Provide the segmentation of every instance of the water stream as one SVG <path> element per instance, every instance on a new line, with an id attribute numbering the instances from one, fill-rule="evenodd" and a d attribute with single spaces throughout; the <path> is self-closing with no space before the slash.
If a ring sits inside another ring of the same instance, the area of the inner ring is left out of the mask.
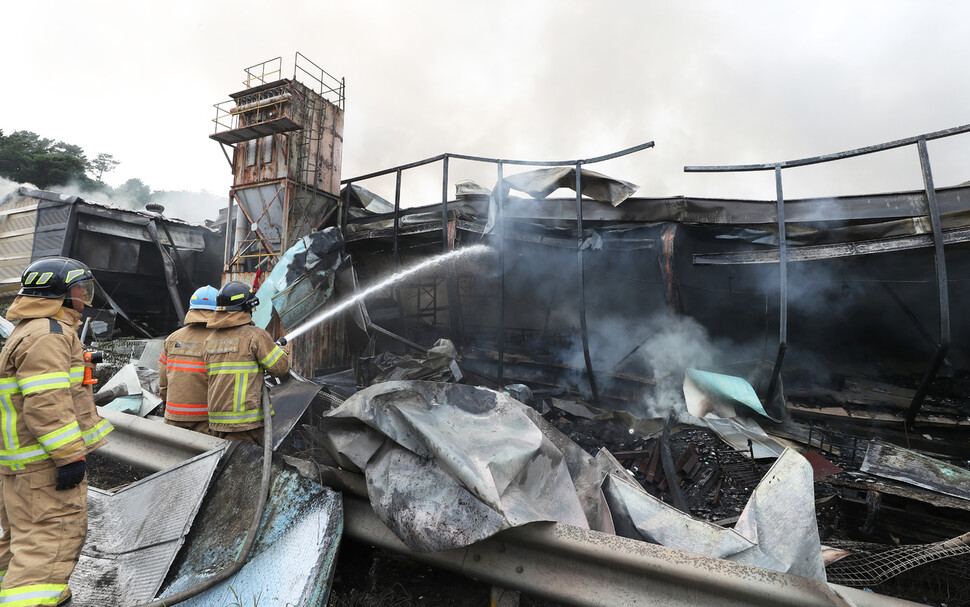
<path id="1" fill-rule="evenodd" d="M 317 324 L 344 310 L 374 293 L 390 286 L 405 278 L 428 270 L 460 257 L 481 254 L 489 250 L 487 245 L 476 245 L 469 247 L 465 247 L 431 258 L 411 267 L 399 271 L 380 282 L 362 291 L 313 317 L 288 333 L 284 338 L 288 342 L 301 335 Z"/>

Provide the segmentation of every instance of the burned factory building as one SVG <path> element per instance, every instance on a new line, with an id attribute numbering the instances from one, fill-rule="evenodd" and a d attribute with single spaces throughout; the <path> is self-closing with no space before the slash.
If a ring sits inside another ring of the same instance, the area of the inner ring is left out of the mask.
<path id="1" fill-rule="evenodd" d="M 21 187 L 2 198 L 0 207 L 0 300 L 11 301 L 19 290 L 22 272 L 32 261 L 49 256 L 67 256 L 87 263 L 98 280 L 97 313 L 91 326 L 99 338 L 107 338 L 114 334 L 153 337 L 174 330 L 183 320 L 188 299 L 197 284 L 218 283 L 222 262 L 219 246 L 224 238 L 217 230 L 164 216 L 162 206 L 151 210 L 124 209 L 69 195 Z"/>
<path id="2" fill-rule="evenodd" d="M 926 141 L 970 133 L 970 125 L 824 156 L 756 165 L 683 167 L 688 172 L 771 171 L 776 188 L 757 200 L 651 195 L 632 182 L 598 171 L 608 159 L 657 153 L 650 142 L 597 157 L 558 160 L 504 159 L 447 153 L 358 176 L 341 176 L 345 84 L 297 53 L 288 78 L 281 58 L 246 68 L 245 87 L 217 106 L 214 132 L 233 179 L 226 208 L 204 227 L 165 217 L 160 210 L 119 210 L 77 198 L 22 187 L 0 204 L 0 291 L 12 298 L 26 263 L 46 255 L 70 255 L 90 265 L 100 285 L 94 311 L 112 320 L 121 360 L 94 393 L 100 412 L 117 428 L 95 455 L 89 501 L 93 528 L 71 581 L 76 604 L 138 605 L 153 600 L 195 605 L 246 603 L 250 595 L 300 605 L 391 603 L 529 605 L 538 606 L 655 604 L 970 605 L 970 318 L 964 309 L 970 275 L 970 184 L 935 184 Z M 290 374 L 262 382 L 263 444 L 259 447 L 163 424 L 158 385 L 162 339 L 181 322 L 193 287 L 230 281 L 251 285 L 258 300 L 251 317 L 289 356 Z M 917 149 L 924 190 L 787 200 L 783 188 L 786 170 L 899 148 Z M 405 199 L 402 185 L 431 175 L 439 198 Z M 461 173 L 472 164 L 495 174 L 493 183 L 476 183 Z M 103 332 L 98 346 L 113 349 Z"/>

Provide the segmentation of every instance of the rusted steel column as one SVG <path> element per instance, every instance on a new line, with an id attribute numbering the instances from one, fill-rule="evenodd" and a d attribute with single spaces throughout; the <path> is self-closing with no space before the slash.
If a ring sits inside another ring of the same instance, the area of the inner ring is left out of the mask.
<path id="1" fill-rule="evenodd" d="M 581 170 L 582 162 L 578 161 L 575 168 L 576 176 L 575 186 L 576 194 L 578 245 L 578 278 L 581 333 L 587 376 L 591 391 L 593 402 L 599 402 L 599 397 L 589 349 L 589 345 L 586 312 L 584 268 L 584 259 L 583 240 L 584 236 L 581 185 Z"/>
<path id="2" fill-rule="evenodd" d="M 784 202 L 782 183 L 781 166 L 776 166 L 774 170 L 775 174 L 777 201 L 778 229 L 779 241 L 779 276 L 780 280 L 779 295 L 779 343 L 777 355 L 765 401 L 770 402 L 774 397 L 778 388 L 780 373 L 787 347 L 787 250 Z"/>
<path id="3" fill-rule="evenodd" d="M 679 290 L 679 282 L 676 277 L 675 268 L 674 248 L 677 231 L 677 224 L 671 222 L 665 228 L 661 236 L 661 247 L 659 263 L 665 290 L 665 298 L 670 314 L 674 316 L 681 316 L 684 312 Z"/>
<path id="4" fill-rule="evenodd" d="M 235 231 L 232 225 L 232 216 L 234 196 L 234 190 L 231 189 L 228 202 L 226 218 L 226 232 L 224 250 L 224 265 L 223 272 L 225 273 L 229 272 L 229 264 L 231 260 L 231 254 L 230 252 Z"/>
<path id="5" fill-rule="evenodd" d="M 921 137 L 917 142 L 930 219 L 933 233 L 935 262 L 937 277 L 940 311 L 940 341 L 930 366 L 925 373 L 907 413 L 907 423 L 912 425 L 921 407 L 931 383 L 936 376 L 947 354 L 950 344 L 950 321 L 948 287 L 943 238 L 939 211 L 925 137 Z"/>

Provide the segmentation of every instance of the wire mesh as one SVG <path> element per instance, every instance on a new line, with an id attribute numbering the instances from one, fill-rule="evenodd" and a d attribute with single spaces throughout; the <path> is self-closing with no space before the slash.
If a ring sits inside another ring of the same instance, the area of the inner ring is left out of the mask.
<path id="1" fill-rule="evenodd" d="M 956 538 L 929 544 L 886 547 L 858 548 L 859 544 L 845 542 L 836 546 L 850 551 L 854 553 L 826 566 L 826 574 L 829 582 L 849 586 L 866 587 L 880 584 L 931 563 L 957 557 L 962 557 L 949 565 L 957 569 L 965 589 L 965 596 L 970 597 L 970 582 L 967 578 L 970 573 L 970 532 Z"/>

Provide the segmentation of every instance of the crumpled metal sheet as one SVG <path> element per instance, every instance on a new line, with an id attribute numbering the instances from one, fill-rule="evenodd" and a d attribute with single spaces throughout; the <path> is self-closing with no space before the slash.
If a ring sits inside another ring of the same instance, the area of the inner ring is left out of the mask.
<path id="1" fill-rule="evenodd" d="M 543 199 L 558 189 L 563 187 L 575 190 L 576 184 L 576 167 L 551 167 L 533 170 L 506 177 L 493 188 L 489 201 L 488 220 L 484 230 L 487 235 L 494 227 L 498 212 L 498 196 L 500 192 L 508 202 L 510 188 L 530 194 L 534 199 Z M 637 185 L 610 177 L 587 169 L 580 169 L 582 194 L 597 201 L 609 203 L 615 208 L 640 189 Z"/>
<path id="2" fill-rule="evenodd" d="M 411 549 L 419 552 L 438 551 L 464 546 L 492 535 L 502 529 L 537 521 L 558 521 L 584 528 L 590 528 L 563 454 L 532 420 L 521 403 L 498 392 L 473 386 L 416 381 L 396 381 L 377 384 L 357 393 L 328 414 L 325 430 L 320 437 L 324 447 L 342 468 L 365 473 L 370 501 L 376 513 Z"/>
<path id="3" fill-rule="evenodd" d="M 769 417 L 751 384 L 743 378 L 734 376 L 687 368 L 683 388 L 688 411 L 696 417 L 703 418 L 708 412 L 713 411 L 720 417 L 735 417 L 735 405 L 742 405 L 763 416 Z"/>
<path id="4" fill-rule="evenodd" d="M 80 559 L 69 581 L 77 607 L 109 605 L 121 607 L 140 604 L 151 600 L 160 587 L 192 524 L 224 449 L 220 447 L 138 481 L 113 493 L 90 487 L 88 491 L 88 533 Z"/>
<path id="5" fill-rule="evenodd" d="M 904 448 L 879 441 L 871 441 L 860 470 L 867 473 L 903 482 L 936 492 L 970 501 L 970 471 Z"/>
<path id="6" fill-rule="evenodd" d="M 332 294 L 334 282 L 334 272 L 345 263 L 341 252 L 344 247 L 343 235 L 338 228 L 331 227 L 305 236 L 286 251 L 260 286 L 256 294 L 260 303 L 253 311 L 253 322 L 264 329 L 271 321 L 274 308 L 279 315 L 283 326 L 292 329 L 327 302 Z"/>
<path id="7" fill-rule="evenodd" d="M 107 408 L 144 417 L 161 403 L 161 399 L 143 388 L 141 378 L 136 367 L 132 362 L 124 366 L 97 391 L 109 390 L 118 385 L 125 385 L 128 396 L 119 397 L 103 405 Z"/>
<path id="8" fill-rule="evenodd" d="M 457 364 L 457 351 L 453 343 L 446 339 L 439 339 L 426 353 L 424 357 L 386 352 L 361 360 L 361 374 L 365 384 L 390 381 L 416 379 L 436 381 L 460 381 L 463 376 Z"/>
<path id="9" fill-rule="evenodd" d="M 297 255 L 306 252 L 307 244 L 306 239 L 301 239 L 287 250 L 279 259 L 271 272 L 263 281 L 256 293 L 259 303 L 252 311 L 253 322 L 258 327 L 265 329 L 272 319 L 273 307 L 273 297 L 282 289 L 286 288 L 286 278 L 290 264 Z"/>
<path id="10" fill-rule="evenodd" d="M 719 558 L 825 581 L 825 574 L 815 514 L 813 472 L 808 461 L 791 449 L 786 449 L 755 490 L 733 530 L 693 518 L 645 492 L 611 457 L 597 458 L 603 465 L 610 465 L 613 469 L 604 485 L 604 491 L 616 524 L 617 534 L 715 558 Z"/>
<path id="11" fill-rule="evenodd" d="M 143 340 L 144 347 L 136 363 L 137 367 L 153 369 L 157 370 L 159 367 L 159 360 L 164 344 L 165 338 Z"/>
<path id="12" fill-rule="evenodd" d="M 281 384 L 270 388 L 270 396 L 273 407 L 273 446 L 274 452 L 286 438 L 305 412 L 314 398 L 321 389 L 320 385 L 309 382 L 299 381 L 289 378 Z"/>
<path id="13" fill-rule="evenodd" d="M 275 605 L 326 605 L 343 526 L 342 502 L 339 494 L 303 477 L 296 471 L 274 460 L 270 495 L 251 557 L 234 576 L 209 590 L 179 604 L 188 607 Z M 257 505 L 262 463 L 262 449 L 254 445 L 235 442 L 236 446 L 212 487 L 159 596 L 163 599 L 212 577 L 234 562 L 244 542 Z"/>

